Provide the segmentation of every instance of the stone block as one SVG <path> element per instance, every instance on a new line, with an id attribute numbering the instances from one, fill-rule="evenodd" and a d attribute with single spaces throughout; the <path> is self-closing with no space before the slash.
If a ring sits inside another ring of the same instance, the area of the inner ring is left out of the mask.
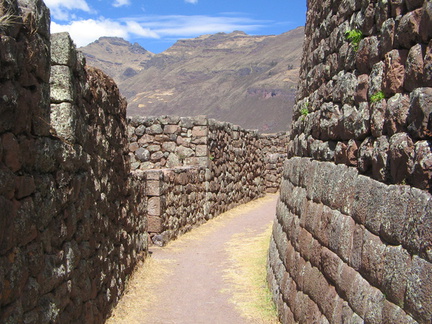
<path id="1" fill-rule="evenodd" d="M 150 155 L 150 159 L 152 162 L 156 162 L 161 161 L 164 157 L 164 153 L 163 153 L 159 151 L 157 152 L 155 152 Z"/>
<path id="2" fill-rule="evenodd" d="M 146 128 L 146 133 L 151 135 L 162 134 L 163 132 L 162 126 L 159 124 L 154 124 L 149 127 Z"/>
<path id="3" fill-rule="evenodd" d="M 188 129 L 193 127 L 193 119 L 190 117 L 180 117 L 180 124 L 179 124 L 181 127 L 186 128 Z"/>
<path id="4" fill-rule="evenodd" d="M 410 96 L 410 108 L 408 118 L 407 120 L 408 124 L 408 132 L 416 139 L 425 139 L 432 138 L 432 124 L 430 121 L 430 116 L 432 113 L 432 88 L 418 88 L 413 91 Z"/>
<path id="5" fill-rule="evenodd" d="M 410 104 L 409 96 L 398 93 L 393 96 L 387 100 L 387 103 L 385 115 L 385 130 L 390 136 L 396 133 L 406 131 L 408 113 Z"/>
<path id="6" fill-rule="evenodd" d="M 192 136 L 195 137 L 203 137 L 208 135 L 208 126 L 194 126 L 192 129 Z"/>
<path id="7" fill-rule="evenodd" d="M 66 102 L 73 103 L 75 100 L 75 95 L 73 87 L 73 78 L 71 70 L 68 66 L 59 65 L 51 66 L 51 76 L 50 80 L 51 90 L 50 94 L 51 98 L 51 102 L 55 103 L 59 103 Z"/>
<path id="8" fill-rule="evenodd" d="M 176 143 L 172 142 L 166 142 L 162 144 L 162 147 L 163 151 L 170 152 L 174 152 L 177 146 Z"/>
<path id="9" fill-rule="evenodd" d="M 162 193 L 161 182 L 157 180 L 149 180 L 147 183 L 147 190 L 146 194 L 149 196 L 160 196 Z"/>
<path id="10" fill-rule="evenodd" d="M 412 46 L 421 41 L 420 32 L 420 28 L 422 16 L 422 8 L 409 12 L 402 16 L 399 22 L 395 35 L 395 40 L 396 46 L 400 46 L 404 48 L 408 49 Z"/>
<path id="11" fill-rule="evenodd" d="M 147 150 L 151 153 L 153 153 L 161 150 L 161 146 L 159 145 L 149 145 L 147 148 Z"/>
<path id="12" fill-rule="evenodd" d="M 21 176 L 16 178 L 15 183 L 15 189 L 16 187 L 15 194 L 15 198 L 17 199 L 21 199 L 30 195 L 36 190 L 35 183 L 33 177 L 25 176 Z"/>
<path id="13" fill-rule="evenodd" d="M 370 233 L 369 231 L 365 231 L 364 233 L 360 271 L 365 278 L 373 285 L 377 287 L 381 287 L 383 279 L 384 263 L 384 256 L 386 247 L 379 237 Z"/>
<path id="14" fill-rule="evenodd" d="M 405 133 L 397 133 L 390 138 L 389 158 L 390 166 L 390 173 L 393 183 L 400 183 L 408 179 L 413 167 L 414 153 L 414 144 L 410 137 Z"/>
<path id="15" fill-rule="evenodd" d="M 68 32 L 63 32 L 61 33 L 57 33 L 51 34 L 51 61 L 53 65 L 65 65 L 71 67 L 71 68 L 75 66 L 77 59 L 76 48 Z"/>
<path id="16" fill-rule="evenodd" d="M 207 157 L 208 151 L 207 145 L 198 145 L 196 148 L 196 156 L 199 157 Z"/>
<path id="17" fill-rule="evenodd" d="M 165 125 L 163 131 L 166 134 L 172 134 L 180 132 L 181 130 L 180 126 L 176 125 Z"/>
<path id="18" fill-rule="evenodd" d="M 135 151 L 135 155 L 136 159 L 137 159 L 142 162 L 145 162 L 149 160 L 151 156 L 149 151 L 147 149 L 143 148 L 139 148 Z"/>
<path id="19" fill-rule="evenodd" d="M 422 46 L 419 44 L 417 44 L 409 50 L 405 68 L 406 72 L 405 80 L 404 84 L 404 88 L 408 90 L 408 91 L 412 91 L 417 88 L 422 86 L 423 84 L 424 67 L 423 52 Z"/>
<path id="20" fill-rule="evenodd" d="M 194 156 L 195 154 L 194 150 L 193 150 L 190 148 L 182 146 L 175 148 L 175 152 L 181 160 L 185 159 L 186 158 Z"/>
<path id="21" fill-rule="evenodd" d="M 3 147 L 3 161 L 8 168 L 13 172 L 20 170 L 22 166 L 22 157 L 19 143 L 17 138 L 11 133 L 6 133 L 1 136 L 1 143 Z"/>
<path id="22" fill-rule="evenodd" d="M 389 300 L 403 308 L 404 305 L 404 301 L 407 283 L 407 279 L 412 267 L 412 262 L 410 254 L 400 246 L 391 246 L 387 246 L 384 254 L 383 275 L 383 281 L 382 286 L 388 300 Z"/>
<path id="23" fill-rule="evenodd" d="M 198 115 L 193 118 L 193 124 L 196 126 L 207 126 L 208 124 L 208 120 L 206 115 Z"/>
<path id="24" fill-rule="evenodd" d="M 161 198 L 157 196 L 156 197 L 152 197 L 148 199 L 148 215 L 151 216 L 160 216 L 161 214 Z"/>
<path id="25" fill-rule="evenodd" d="M 129 144 L 129 150 L 130 152 L 134 152 L 140 148 L 139 144 L 137 142 L 133 142 Z"/>
<path id="26" fill-rule="evenodd" d="M 415 145 L 415 155 L 413 170 L 410 178 L 409 183 L 420 189 L 429 190 L 432 188 L 432 145 L 431 141 L 418 141 Z"/>
<path id="27" fill-rule="evenodd" d="M 414 256 L 411 270 L 408 276 L 407 285 L 407 289 L 405 299 L 407 309 L 417 321 L 427 323 L 432 321 L 432 264 L 429 262 L 416 256 Z"/>
<path id="28" fill-rule="evenodd" d="M 69 102 L 64 102 L 59 104 L 51 104 L 51 125 L 55 132 L 54 136 L 57 136 L 68 143 L 72 144 L 76 142 L 77 121 L 77 109 L 74 105 Z"/>
<path id="29" fill-rule="evenodd" d="M 135 129 L 134 133 L 138 136 L 142 136 L 144 135 L 146 131 L 146 127 L 144 125 L 140 125 Z"/>

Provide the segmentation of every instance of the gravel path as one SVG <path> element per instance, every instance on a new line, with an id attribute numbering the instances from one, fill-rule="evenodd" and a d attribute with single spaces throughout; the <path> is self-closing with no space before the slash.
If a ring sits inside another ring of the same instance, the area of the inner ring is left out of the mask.
<path id="1" fill-rule="evenodd" d="M 151 256 L 146 264 L 138 270 L 130 281 L 128 290 L 111 317 L 107 323 L 146 323 L 163 324 L 174 323 L 178 324 L 187 323 L 255 323 L 259 321 L 243 317 L 230 300 L 232 288 L 229 282 L 223 278 L 224 269 L 231 267 L 226 245 L 234 236 L 252 237 L 263 233 L 273 221 L 275 214 L 277 195 L 269 195 L 265 197 L 238 207 L 212 220 L 169 244 L 164 248 L 150 247 Z"/>

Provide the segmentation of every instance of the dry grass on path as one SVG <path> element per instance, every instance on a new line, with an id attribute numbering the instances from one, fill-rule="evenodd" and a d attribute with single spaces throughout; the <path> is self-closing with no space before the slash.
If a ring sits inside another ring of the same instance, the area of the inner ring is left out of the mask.
<path id="1" fill-rule="evenodd" d="M 128 282 L 126 290 L 123 296 L 114 310 L 112 315 L 106 322 L 106 324 L 140 324 L 152 305 L 157 302 L 155 296 L 151 293 L 163 281 L 169 273 L 170 261 L 168 260 L 156 260 L 148 257 L 142 265 L 137 266 L 136 270 L 131 277 Z"/>
<path id="2" fill-rule="evenodd" d="M 275 307 L 272 301 L 271 294 L 267 284 L 266 277 L 267 254 L 269 247 L 272 225 L 270 224 L 266 230 L 257 236 L 253 233 L 240 233 L 234 236 L 227 244 L 226 250 L 230 256 L 231 264 L 229 268 L 224 270 L 224 279 L 229 283 L 231 288 L 224 290 L 232 295 L 231 301 L 241 313 L 243 317 L 254 323 L 279 323 Z"/>

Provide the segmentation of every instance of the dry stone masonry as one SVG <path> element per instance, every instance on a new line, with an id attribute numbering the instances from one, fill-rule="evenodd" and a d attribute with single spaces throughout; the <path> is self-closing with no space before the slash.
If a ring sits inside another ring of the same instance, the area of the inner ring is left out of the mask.
<path id="1" fill-rule="evenodd" d="M 283 133 L 277 134 L 263 135 L 251 130 L 246 130 L 236 125 L 208 119 L 204 116 L 190 117 L 163 116 L 159 117 L 134 117 L 129 120 L 129 153 L 133 174 L 140 174 L 147 179 L 149 232 L 154 242 L 161 245 L 196 226 L 240 204 L 262 196 L 266 192 L 276 192 L 279 187 L 283 165 L 286 155 L 287 135 Z"/>
<path id="2" fill-rule="evenodd" d="M 308 1 L 309 8 L 298 98 L 294 111 L 290 150 L 290 155 L 310 157 L 323 161 L 332 161 L 357 167 L 360 172 L 384 183 L 405 183 L 421 189 L 432 190 L 432 154 L 430 142 L 432 135 L 431 109 L 432 105 L 432 5 L 430 1 Z M 347 33 L 356 31 L 364 38 L 357 44 L 347 38 Z"/>
<path id="3" fill-rule="evenodd" d="M 308 0 L 307 22 L 300 82 L 288 150 L 289 158 L 285 164 L 269 256 L 268 278 L 282 323 L 432 323 L 432 161 L 432 1 L 402 1 Z"/>
<path id="4" fill-rule="evenodd" d="M 85 67 L 82 57 L 75 49 L 67 34 L 49 35 L 50 14 L 42 1 L 0 1 L 0 14 L 12 14 L 12 24 L 0 26 L 0 223 L 0 323 L 103 323 L 111 307 L 119 299 L 128 276 L 147 249 L 147 237 L 145 211 L 145 183 L 129 177 L 127 141 L 126 104 L 112 80 L 97 70 Z"/>
<path id="5" fill-rule="evenodd" d="M 113 80 L 97 69 L 86 66 L 82 55 L 78 52 L 67 33 L 49 35 L 49 11 L 41 0 L 0 0 L 0 13 L 4 19 L 0 22 L 0 310 L 0 323 L 103 323 L 122 294 L 129 276 L 138 262 L 145 258 L 151 236 L 156 244 L 162 244 L 232 207 L 260 196 L 267 190 L 274 191 L 278 189 L 287 138 L 285 134 L 263 136 L 230 124 L 213 121 L 202 116 L 191 118 L 170 116 L 126 119 L 126 104 Z"/>

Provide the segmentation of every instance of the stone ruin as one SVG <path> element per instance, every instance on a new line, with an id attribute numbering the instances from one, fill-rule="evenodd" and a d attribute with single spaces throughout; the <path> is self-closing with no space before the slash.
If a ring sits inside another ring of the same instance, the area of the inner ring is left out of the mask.
<path id="1" fill-rule="evenodd" d="M 299 87 L 288 148 L 289 158 L 285 164 L 269 256 L 268 278 L 282 323 L 432 323 L 432 160 L 432 2 L 425 0 L 358 1 L 352 0 L 308 0 L 306 32 Z M 360 36 L 356 41 L 350 35 Z"/>
<path id="2" fill-rule="evenodd" d="M 0 4 L 1 14 L 10 14 L 11 20 L 0 25 L 0 299 L 0 323 L 103 323 L 123 292 L 128 278 L 139 261 L 145 258 L 149 242 L 161 244 L 232 207 L 277 189 L 287 151 L 269 256 L 268 278 L 282 323 L 430 323 L 432 319 L 431 115 L 432 5 L 430 1 L 309 0 L 301 79 L 290 135 L 281 134 L 266 136 L 202 117 L 189 118 L 170 116 L 125 119 L 126 103 L 112 80 L 97 69 L 87 67 L 67 34 L 49 35 L 49 11 L 41 0 L 2 0 Z M 360 32 L 361 41 L 347 40 L 346 32 Z"/>
<path id="3" fill-rule="evenodd" d="M 263 135 L 226 123 L 222 123 L 202 117 L 189 118 L 170 116 L 126 119 L 126 103 L 112 79 L 97 69 L 86 66 L 82 54 L 77 52 L 68 34 L 64 33 L 49 35 L 50 13 L 41 0 L 2 0 L 0 4 L 1 15 L 9 18 L 0 24 L 0 323 L 103 323 L 122 294 L 128 278 L 139 261 L 145 259 L 149 243 L 162 244 L 228 209 L 261 196 L 267 191 L 275 192 L 279 186 L 288 137 L 284 134 Z"/>

